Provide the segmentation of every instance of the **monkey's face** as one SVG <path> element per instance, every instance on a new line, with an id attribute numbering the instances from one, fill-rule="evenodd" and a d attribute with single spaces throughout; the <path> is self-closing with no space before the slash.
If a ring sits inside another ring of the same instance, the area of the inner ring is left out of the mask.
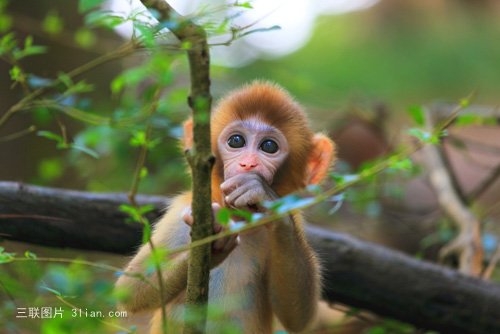
<path id="1" fill-rule="evenodd" d="M 223 164 L 224 180 L 243 173 L 254 173 L 258 174 L 265 180 L 268 185 L 272 185 L 275 174 L 282 165 L 289 153 L 289 145 L 283 133 L 278 129 L 256 118 L 234 121 L 226 126 L 218 137 L 217 146 Z"/>

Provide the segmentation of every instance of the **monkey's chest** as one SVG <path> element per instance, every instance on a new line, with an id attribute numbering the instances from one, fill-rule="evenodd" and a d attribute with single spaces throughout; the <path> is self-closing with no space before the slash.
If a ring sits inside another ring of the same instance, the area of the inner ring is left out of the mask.
<path id="1" fill-rule="evenodd" d="M 212 311 L 217 319 L 217 314 L 229 323 L 237 327 L 243 328 L 246 333 L 254 332 L 259 333 L 267 332 L 262 326 L 267 327 L 270 316 L 270 309 L 267 291 L 267 279 L 265 265 L 267 251 L 261 247 L 256 248 L 254 244 L 245 244 L 243 241 L 228 257 L 219 267 L 212 269 L 209 290 L 209 316 Z M 255 326 L 259 326 L 250 331 L 248 329 Z"/>

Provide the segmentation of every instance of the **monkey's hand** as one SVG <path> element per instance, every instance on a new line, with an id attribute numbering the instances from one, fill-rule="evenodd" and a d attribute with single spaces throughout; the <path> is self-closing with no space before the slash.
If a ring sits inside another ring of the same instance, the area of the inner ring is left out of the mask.
<path id="1" fill-rule="evenodd" d="M 226 237 L 222 237 L 212 242 L 211 268 L 215 267 L 222 263 L 238 244 L 238 234 L 233 234 Z M 191 207 L 187 207 L 183 214 L 182 218 L 185 223 L 191 227 L 194 221 L 192 215 L 191 211 Z M 214 234 L 218 234 L 228 229 L 214 220 L 213 230 Z M 221 209 L 220 205 L 216 203 L 212 203 L 212 209 L 214 217 L 216 217 L 216 213 Z"/>
<path id="2" fill-rule="evenodd" d="M 224 181 L 221 185 L 221 190 L 225 197 L 224 198 L 225 203 L 230 207 L 242 209 L 249 209 L 252 211 L 263 211 L 262 202 L 266 200 L 274 200 L 278 198 L 277 194 L 273 190 L 263 177 L 258 174 L 249 172 L 251 173 L 244 173 L 236 175 Z"/>

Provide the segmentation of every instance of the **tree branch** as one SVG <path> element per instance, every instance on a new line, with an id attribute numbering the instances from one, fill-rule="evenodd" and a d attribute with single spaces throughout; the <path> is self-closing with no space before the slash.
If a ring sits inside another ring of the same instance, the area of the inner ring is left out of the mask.
<path id="1" fill-rule="evenodd" d="M 192 171 L 192 188 L 197 190 L 193 192 L 192 205 L 193 224 L 191 228 L 191 238 L 192 242 L 206 238 L 213 234 L 213 219 L 211 201 L 211 172 L 214 160 L 211 150 L 210 125 L 211 98 L 210 89 L 210 61 L 207 37 L 205 30 L 177 12 L 164 0 L 140 0 L 147 8 L 159 12 L 159 21 L 175 21 L 170 29 L 187 50 L 190 72 L 191 92 L 187 102 L 192 110 L 193 128 L 193 149 L 185 152 Z M 185 321 L 184 333 L 205 333 L 209 287 L 211 244 L 190 248 L 186 297 L 186 319 L 196 313 L 196 323 Z"/>
<path id="2" fill-rule="evenodd" d="M 436 194 L 438 201 L 440 207 L 443 211 L 459 229 L 459 233 L 457 237 L 445 246 L 440 253 L 440 257 L 445 260 L 457 256 L 459 263 L 459 270 L 465 273 L 477 276 L 481 275 L 482 269 L 483 253 L 482 248 L 480 222 L 468 207 L 460 193 L 455 182 L 454 182 L 449 170 L 446 166 L 442 151 L 437 146 L 427 145 L 422 149 L 424 156 L 424 162 L 429 175 L 430 183 Z M 426 127 L 430 131 L 435 128 L 436 123 L 440 119 L 436 113 L 426 112 Z"/>
<path id="3" fill-rule="evenodd" d="M 323 229 L 308 227 L 307 234 L 323 265 L 323 298 L 330 302 L 338 302 L 404 321 L 421 328 L 449 333 L 500 333 L 500 286 L 483 280 L 467 276 L 459 272 L 430 263 L 424 262 L 377 245 Z M 127 202 L 127 194 L 96 194 L 31 186 L 10 182 L 0 182 L 0 235 L 9 239 L 59 247 L 69 247 L 126 254 L 131 254 L 141 242 L 141 226 L 137 224 L 127 224 L 125 215 L 118 210 L 119 205 Z M 139 204 L 151 203 L 157 208 L 149 218 L 153 220 L 162 213 L 166 198 L 154 196 L 136 196 Z"/>

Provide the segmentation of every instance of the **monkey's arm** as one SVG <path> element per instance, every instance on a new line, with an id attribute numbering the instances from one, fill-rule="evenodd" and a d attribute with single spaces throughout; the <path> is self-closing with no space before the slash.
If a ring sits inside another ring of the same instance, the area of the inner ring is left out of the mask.
<path id="1" fill-rule="evenodd" d="M 126 267 L 125 272 L 117 281 L 116 286 L 119 289 L 124 289 L 130 293 L 130 298 L 122 303 L 122 307 L 127 310 L 134 312 L 161 307 L 161 301 L 168 303 L 180 294 L 186 288 L 188 252 L 181 253 L 167 259 L 161 263 L 164 292 L 163 298 L 160 298 L 158 274 L 155 268 L 152 264 L 150 244 L 146 244 L 141 247 L 139 251 Z M 173 249 L 189 242 L 190 238 L 190 228 L 182 220 L 183 210 L 190 205 L 190 194 L 177 196 L 172 202 L 168 211 L 156 225 L 152 237 L 152 241 L 156 249 L 162 251 L 165 249 Z M 136 274 L 144 275 L 148 281 L 132 276 Z"/>
<path id="2" fill-rule="evenodd" d="M 303 330 L 314 319 L 320 294 L 320 279 L 319 264 L 313 251 L 307 243 L 302 227 L 302 219 L 299 214 L 279 222 L 272 223 L 270 230 L 270 247 L 269 278 L 270 282 L 269 289 L 271 303 L 274 311 L 285 328 L 294 332 Z"/>
<path id="3" fill-rule="evenodd" d="M 314 253 L 306 241 L 303 230 L 301 216 L 297 214 L 272 223 L 268 227 L 270 238 L 270 260 L 268 264 L 268 270 L 270 282 L 269 289 L 270 298 L 273 309 L 281 322 L 287 330 L 296 331 L 301 331 L 308 325 L 315 316 L 320 290 L 320 280 L 319 265 Z M 249 208 L 256 207 L 263 211 L 264 209 L 258 205 L 264 200 L 275 200 L 279 197 L 260 175 L 253 173 L 243 173 L 230 178 L 221 184 L 221 189 L 225 196 L 225 201 L 229 206 L 239 208 Z"/>
<path id="4" fill-rule="evenodd" d="M 133 312 L 160 307 L 162 301 L 167 304 L 177 297 L 186 288 L 188 261 L 189 252 L 184 252 L 165 259 L 161 264 L 161 273 L 164 290 L 163 298 L 160 298 L 159 282 L 158 273 L 152 264 L 151 253 L 151 248 L 149 244 L 144 244 L 135 257 L 131 260 L 126 269 L 126 273 L 119 278 L 116 285 L 119 289 L 123 289 L 131 293 L 130 298 L 123 303 L 122 307 Z M 190 227 L 193 223 L 193 219 L 190 213 L 191 199 L 191 192 L 174 198 L 168 211 L 156 225 L 151 240 L 158 251 L 173 250 L 190 242 Z M 212 244 L 211 269 L 221 263 L 232 251 L 237 245 L 237 234 L 215 240 Z M 225 228 L 218 223 L 214 223 L 214 234 L 221 233 Z M 133 274 L 141 274 L 146 276 L 147 281 L 133 276 Z M 214 213 L 221 208 L 218 204 L 212 203 Z"/>

